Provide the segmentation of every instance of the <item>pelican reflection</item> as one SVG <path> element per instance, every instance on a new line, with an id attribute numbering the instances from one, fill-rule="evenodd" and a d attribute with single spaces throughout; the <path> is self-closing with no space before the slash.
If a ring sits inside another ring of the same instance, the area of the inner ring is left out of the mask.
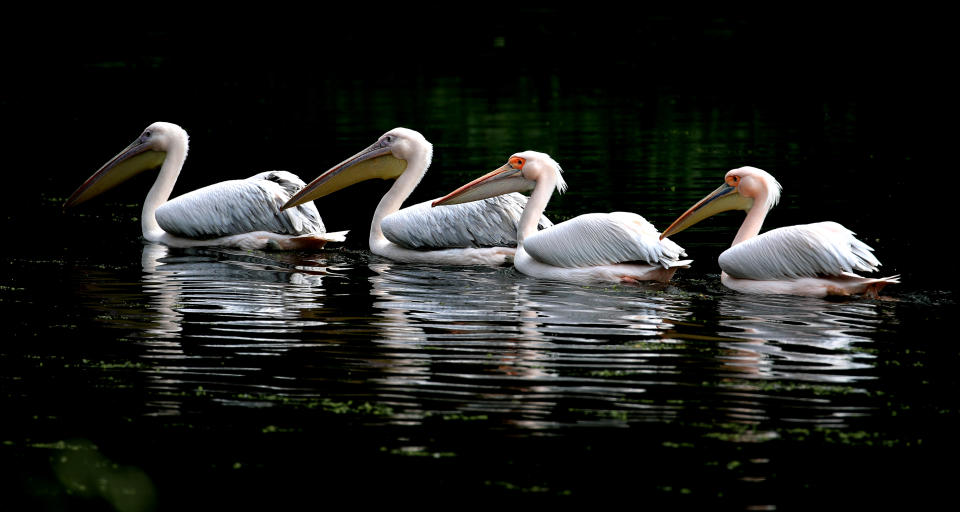
<path id="1" fill-rule="evenodd" d="M 720 325 L 730 330 L 725 333 L 741 341 L 725 341 L 722 346 L 732 350 L 725 359 L 725 364 L 742 372 L 765 378 L 787 379 L 794 381 L 837 383 L 850 383 L 874 377 L 867 371 L 873 367 L 873 356 L 855 346 L 870 344 L 870 338 L 860 334 L 868 334 L 879 320 L 875 304 L 867 302 L 829 303 L 812 299 L 787 296 L 759 298 L 751 295 L 726 295 L 719 301 Z"/>
<path id="2" fill-rule="evenodd" d="M 557 398 L 570 397 L 616 403 L 625 397 L 643 393 L 652 382 L 642 376 L 676 372 L 674 364 L 657 350 L 647 350 L 649 344 L 675 345 L 672 333 L 674 317 L 680 317 L 669 302 L 629 290 L 594 289 L 528 278 L 509 268 L 458 267 L 452 275 L 440 267 L 375 262 L 370 265 L 374 315 L 381 333 L 377 340 L 383 392 L 404 399 L 407 410 L 425 416 L 449 403 L 468 403 L 469 413 L 503 414 L 511 423 L 534 429 L 549 428 L 564 411 Z M 632 378 L 609 379 L 609 372 L 621 373 Z"/>
<path id="3" fill-rule="evenodd" d="M 278 393 L 279 386 L 250 380 L 252 375 L 261 373 L 276 356 L 311 347 L 301 339 L 302 330 L 326 325 L 324 280 L 337 278 L 337 268 L 329 265 L 317 253 L 306 257 L 292 253 L 248 253 L 206 249 L 176 249 L 157 244 L 146 244 L 142 253 L 142 296 L 152 317 L 137 343 L 144 349 L 141 358 L 150 363 L 146 369 L 147 385 L 153 397 L 147 404 L 155 414 L 179 414 L 183 402 L 199 388 L 213 392 L 228 390 L 229 395 L 247 394 L 253 396 Z M 284 371 L 272 378 L 283 379 Z"/>
<path id="4" fill-rule="evenodd" d="M 146 330 L 150 334 L 163 338 L 174 336 L 181 331 L 184 314 L 196 314 L 213 315 L 208 324 L 226 327 L 233 323 L 249 328 L 285 330 L 303 324 L 304 310 L 322 306 L 322 296 L 315 291 L 323 288 L 323 279 L 336 275 L 337 268 L 326 266 L 315 255 L 309 258 L 289 253 L 260 254 L 203 249 L 172 249 L 159 244 L 145 244 L 142 255 L 143 281 L 144 292 L 148 295 L 151 308 L 156 314 L 156 327 Z"/>

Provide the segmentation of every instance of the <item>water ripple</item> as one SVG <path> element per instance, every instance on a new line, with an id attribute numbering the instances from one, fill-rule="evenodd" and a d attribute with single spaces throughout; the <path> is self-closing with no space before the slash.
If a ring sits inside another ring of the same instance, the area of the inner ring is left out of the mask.
<path id="1" fill-rule="evenodd" d="M 402 426 L 428 421 L 437 415 L 484 415 L 537 431 L 593 425 L 624 426 L 633 422 L 674 421 L 718 414 L 713 420 L 756 425 L 771 421 L 835 427 L 876 410 L 863 384 L 877 378 L 871 333 L 885 321 L 875 302 L 833 302 L 787 297 L 759 298 L 732 293 L 707 296 L 668 285 L 633 287 L 585 287 L 528 278 L 509 268 L 400 265 L 360 253 L 309 255 L 172 250 L 148 243 L 143 250 L 141 283 L 112 281 L 99 274 L 82 286 L 91 308 L 115 312 L 100 319 L 112 328 L 134 328 L 153 414 L 178 414 L 194 400 L 215 400 L 224 407 L 313 404 L 320 398 L 346 403 L 361 400 L 389 407 L 388 421 Z"/>

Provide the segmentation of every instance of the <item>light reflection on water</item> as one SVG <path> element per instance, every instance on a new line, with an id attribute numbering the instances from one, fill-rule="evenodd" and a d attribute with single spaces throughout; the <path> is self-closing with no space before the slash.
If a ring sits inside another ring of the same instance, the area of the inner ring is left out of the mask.
<path id="1" fill-rule="evenodd" d="M 519 416 L 523 420 L 510 420 L 531 429 L 559 426 L 550 416 L 556 414 L 558 400 L 598 400 L 614 402 L 628 395 L 645 392 L 646 383 L 636 378 L 643 374 L 661 372 L 647 355 L 630 349 L 628 343 L 656 339 L 658 330 L 668 330 L 671 324 L 663 319 L 664 304 L 565 285 L 532 280 L 510 269 L 471 268 L 467 269 L 437 268 L 380 263 L 372 265 L 372 293 L 377 299 L 374 305 L 384 335 L 378 341 L 394 357 L 395 371 L 380 380 L 387 394 L 403 394 L 418 402 L 417 406 L 467 414 L 483 413 Z M 632 377 L 612 382 L 602 377 L 601 373 L 621 373 Z M 423 405 L 425 399 L 435 405 Z"/>
<path id="2" fill-rule="evenodd" d="M 742 372 L 751 373 L 763 378 L 780 378 L 798 381 L 849 383 L 874 377 L 861 371 L 871 369 L 873 356 L 859 349 L 869 344 L 871 339 L 859 333 L 869 333 L 871 324 L 880 323 L 875 304 L 864 302 L 831 303 L 823 300 L 788 297 L 762 297 L 729 294 L 719 300 L 720 325 L 727 330 L 720 332 L 744 340 L 724 342 L 720 345 L 741 354 L 730 358 L 729 364 Z"/>
<path id="3" fill-rule="evenodd" d="M 870 409 L 811 396 L 808 385 L 841 385 L 855 392 L 858 382 L 873 379 L 869 331 L 878 321 L 875 303 L 864 302 L 835 303 L 791 297 L 762 298 L 724 292 L 710 301 L 720 328 L 696 322 L 693 302 L 704 297 L 674 284 L 634 288 L 577 286 L 528 278 L 510 268 L 448 267 L 397 264 L 361 253 L 326 253 L 318 255 L 181 251 L 147 243 L 143 250 L 142 293 L 151 313 L 138 339 L 156 414 L 180 414 L 182 394 L 198 390 L 233 406 L 263 407 L 262 394 L 278 394 L 293 398 L 325 396 L 365 400 L 390 406 L 394 425 L 418 424 L 435 414 L 488 415 L 530 431 L 588 425 L 626 425 L 638 421 L 670 421 L 687 414 L 703 415 L 704 392 L 730 405 L 716 408 L 723 421 L 759 422 L 780 417 L 819 425 L 850 415 L 868 414 Z"/>
<path id="4" fill-rule="evenodd" d="M 321 266 L 321 262 L 309 260 L 298 262 L 285 261 L 276 256 L 267 258 L 239 253 L 194 251 L 183 254 L 171 254 L 171 250 L 164 246 L 146 243 L 142 258 L 144 292 L 150 297 L 151 308 L 158 314 L 160 326 L 146 332 L 161 337 L 171 337 L 182 330 L 183 315 L 192 313 L 225 316 L 199 323 L 213 326 L 212 330 L 228 331 L 234 329 L 244 332 L 287 332 L 291 321 L 295 327 L 301 323 L 299 310 L 314 307 L 322 307 L 308 291 L 313 287 L 322 287 L 323 279 L 337 272 Z"/>
<path id="5" fill-rule="evenodd" d="M 263 375 L 263 359 L 283 356 L 292 350 L 308 346 L 296 336 L 304 328 L 326 325 L 326 321 L 305 311 L 324 308 L 321 294 L 312 293 L 315 288 L 322 288 L 324 279 L 337 277 L 336 270 L 315 259 L 292 259 L 285 255 L 261 255 L 201 250 L 175 251 L 161 245 L 145 244 L 142 255 L 143 292 L 153 316 L 150 328 L 145 329 L 138 343 L 145 349 L 141 357 L 149 363 L 147 387 L 163 398 L 150 403 L 158 409 L 154 414 L 176 414 L 180 408 L 180 401 L 169 397 L 203 388 L 238 393 L 282 392 L 284 388 L 274 383 L 281 375 Z"/>
<path id="6" fill-rule="evenodd" d="M 715 275 L 686 272 L 673 282 L 635 287 L 585 287 L 528 278 L 511 268 L 399 265 L 350 248 L 305 254 L 170 249 L 152 244 L 135 245 L 136 255 L 119 255 L 109 264 L 79 262 L 63 276 L 72 313 L 92 342 L 22 346 L 29 356 L 10 359 L 5 382 L 14 386 L 9 396 L 33 396 L 48 370 L 32 361 L 74 360 L 62 369 L 79 392 L 121 402 L 113 410 L 144 428 L 193 436 L 190 425 L 215 424 L 217 429 L 248 429 L 257 435 L 241 438 L 231 454 L 261 445 L 263 432 L 297 432 L 309 438 L 325 436 L 327 427 L 354 433 L 347 460 L 373 445 L 363 464 L 379 464 L 407 454 L 451 454 L 482 465 L 488 452 L 499 453 L 501 471 L 518 457 L 541 460 L 542 452 L 502 448 L 504 440 L 572 443 L 542 449 L 576 450 L 585 462 L 611 465 L 625 445 L 630 453 L 662 465 L 685 460 L 684 468 L 663 473 L 670 485 L 735 488 L 734 482 L 777 482 L 789 461 L 804 460 L 810 437 L 908 442 L 914 429 L 891 423 L 889 389 L 902 396 L 911 390 L 900 385 L 904 370 L 937 384 L 945 379 L 922 368 L 889 370 L 901 342 L 890 343 L 891 332 L 903 333 L 897 301 L 830 301 L 791 297 L 755 297 L 724 290 Z M 64 406 L 30 400 L 31 418 L 56 417 Z M 2 291 L 28 306 L 32 300 L 27 292 Z M 36 420 L 20 421 L 25 432 L 36 432 Z M 60 333 L 39 328 L 41 341 Z M 909 361 L 932 365 L 919 353 Z M 485 448 L 476 453 L 469 448 L 479 440 Z M 749 504 L 777 501 L 750 497 Z M 99 369 L 87 361 L 112 363 Z M 551 473 L 554 485 L 567 479 Z"/>

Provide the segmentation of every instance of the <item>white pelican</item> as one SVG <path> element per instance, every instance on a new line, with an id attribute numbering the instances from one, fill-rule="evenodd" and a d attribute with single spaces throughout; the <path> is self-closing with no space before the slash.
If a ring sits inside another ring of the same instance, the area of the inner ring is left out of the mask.
<path id="1" fill-rule="evenodd" d="M 673 235 L 719 212 L 736 209 L 747 211 L 746 216 L 731 246 L 719 256 L 722 283 L 729 288 L 745 293 L 786 294 L 820 297 L 831 295 L 867 294 L 875 297 L 886 284 L 899 283 L 899 276 L 868 278 L 857 275 L 853 271 L 876 271 L 880 264 L 869 246 L 858 240 L 850 230 L 835 222 L 824 222 L 778 228 L 758 236 L 767 212 L 779 201 L 781 186 L 768 172 L 752 167 L 743 167 L 726 172 L 724 184 L 689 209 L 664 231 L 663 236 Z"/>
<path id="2" fill-rule="evenodd" d="M 377 205 L 370 227 L 369 246 L 372 253 L 397 261 L 459 265 L 482 264 L 499 265 L 509 262 L 516 251 L 517 237 L 516 225 L 526 203 L 526 197 L 520 194 L 511 194 L 468 205 L 442 210 L 431 209 L 429 200 L 400 210 L 401 206 L 420 182 L 432 161 L 432 145 L 417 131 L 398 127 L 386 133 L 375 143 L 325 172 L 288 201 L 284 209 L 326 195 L 361 181 L 377 178 L 397 180 Z M 553 225 L 547 218 L 540 216 L 539 224 L 544 227 Z"/>
<path id="3" fill-rule="evenodd" d="M 512 156 L 505 165 L 461 187 L 433 203 L 434 206 L 459 204 L 513 191 L 533 190 L 518 225 L 519 246 L 514 261 L 516 270 L 534 277 L 582 283 L 608 282 L 636 284 L 640 281 L 668 281 L 679 267 L 688 266 L 691 261 L 678 259 L 686 254 L 681 247 L 667 239 L 661 240 L 653 225 L 635 213 L 623 212 L 584 214 L 538 232 L 536 228 L 536 220 L 545 208 L 555 189 L 562 193 L 566 187 L 560 166 L 548 154 L 532 151 L 525 151 Z"/>
<path id="4" fill-rule="evenodd" d="M 346 232 L 326 233 L 318 211 L 312 203 L 302 205 L 295 210 L 281 211 L 281 206 L 305 184 L 295 175 L 285 171 L 267 171 L 243 180 L 233 180 L 217 183 L 168 200 L 183 166 L 188 152 L 188 134 L 180 127 L 172 123 L 159 122 L 149 125 L 134 142 L 105 164 L 75 191 L 63 207 L 75 206 L 96 196 L 143 171 L 160 167 L 159 173 L 144 202 L 141 218 L 144 239 L 174 247 L 220 246 L 247 249 L 314 249 L 322 247 L 327 241 L 344 241 Z"/>

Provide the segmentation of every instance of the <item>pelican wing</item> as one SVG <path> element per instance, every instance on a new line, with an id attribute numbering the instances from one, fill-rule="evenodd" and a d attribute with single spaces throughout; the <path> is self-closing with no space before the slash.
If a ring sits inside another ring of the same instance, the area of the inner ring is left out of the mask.
<path id="1" fill-rule="evenodd" d="M 259 231 L 296 235 L 315 233 L 323 233 L 325 229 L 315 205 L 311 201 L 283 211 L 279 210 L 294 194 L 304 187 L 304 182 L 295 175 L 285 171 L 267 171 L 243 180 L 233 180 L 217 183 L 182 195 L 160 206 L 156 212 L 157 223 L 167 232 L 177 236 L 195 239 L 213 238 Z"/>
<path id="2" fill-rule="evenodd" d="M 735 278 L 761 280 L 774 280 L 835 275 L 857 271 L 876 271 L 880 263 L 872 253 L 873 249 L 857 239 L 851 231 L 836 222 L 823 222 L 778 228 L 742 242 L 723 252 L 718 261 L 724 272 Z"/>
<path id="3" fill-rule="evenodd" d="M 687 255 L 681 247 L 668 239 L 659 240 L 659 233 L 653 225 L 637 214 L 626 212 L 584 214 L 537 233 L 524 241 L 524 250 L 534 259 L 552 266 L 570 268 L 588 267 L 629 262 L 643 262 L 668 268 L 684 264 L 678 257 Z"/>
<path id="4" fill-rule="evenodd" d="M 478 201 L 435 208 L 431 208 L 432 201 L 423 202 L 403 209 L 384 218 L 380 225 L 384 236 L 393 243 L 409 249 L 422 249 L 517 246 L 517 224 L 526 204 L 527 197 L 518 193 L 511 193 Z M 554 225 L 542 215 L 539 223 L 540 229 Z"/>

